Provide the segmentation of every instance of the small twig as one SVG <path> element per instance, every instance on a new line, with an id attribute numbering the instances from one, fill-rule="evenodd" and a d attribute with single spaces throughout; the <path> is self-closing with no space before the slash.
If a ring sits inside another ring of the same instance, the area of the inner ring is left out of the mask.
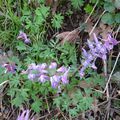
<path id="1" fill-rule="evenodd" d="M 99 0 L 97 0 L 96 3 L 93 8 L 91 12 L 85 22 L 86 24 L 94 11 L 97 5 Z"/>
<path id="2" fill-rule="evenodd" d="M 105 9 L 99 17 L 97 21 L 93 27 L 89 34 L 90 36 L 92 34 L 94 30 L 101 18 L 104 14 L 106 12 Z"/>
<path id="3" fill-rule="evenodd" d="M 61 111 L 59 107 L 59 111 L 65 120 L 68 120 L 64 115 L 62 111 Z"/>
<path id="4" fill-rule="evenodd" d="M 50 111 L 48 101 L 46 95 L 45 97 L 46 102 L 47 106 L 49 115 L 50 113 Z"/>
<path id="5" fill-rule="evenodd" d="M 7 80 L 3 82 L 0 84 L 0 87 L 9 81 Z"/>
<path id="6" fill-rule="evenodd" d="M 110 81 L 115 68 L 117 64 L 118 60 L 120 56 L 120 51 L 117 57 L 114 65 L 112 70 L 110 74 L 107 82 L 104 90 L 103 92 L 104 94 L 107 89 L 108 85 Z"/>
<path id="7" fill-rule="evenodd" d="M 116 38 L 120 29 L 120 24 L 116 32 L 115 38 Z"/>

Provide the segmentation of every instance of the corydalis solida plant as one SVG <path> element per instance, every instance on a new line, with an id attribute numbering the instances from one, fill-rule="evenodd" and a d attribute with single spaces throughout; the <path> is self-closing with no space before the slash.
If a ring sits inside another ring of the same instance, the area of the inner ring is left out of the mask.
<path id="1" fill-rule="evenodd" d="M 104 61 L 106 61 L 107 57 L 107 53 L 111 52 L 109 51 L 113 49 L 114 45 L 117 45 L 118 43 L 118 41 L 116 39 L 112 38 L 112 37 L 109 33 L 106 40 L 101 41 L 100 42 L 96 36 L 95 32 L 93 35 L 94 37 L 94 41 L 89 41 L 88 39 L 87 43 L 89 48 L 89 50 L 87 51 L 83 48 L 82 56 L 84 60 L 82 62 L 82 67 L 79 72 L 81 79 L 85 74 L 85 72 L 84 72 L 87 67 L 90 67 L 94 69 L 98 69 L 97 68 L 95 65 L 96 58 L 98 58 L 98 57 L 102 59 Z"/>
<path id="2" fill-rule="evenodd" d="M 45 81 L 50 81 L 51 85 L 53 88 L 57 88 L 59 89 L 62 83 L 63 84 L 67 84 L 69 83 L 68 76 L 69 68 L 64 67 L 66 66 L 62 66 L 58 68 L 57 67 L 57 63 L 55 62 L 53 62 L 49 65 L 48 65 L 45 63 L 40 64 L 36 65 L 35 63 L 30 64 L 28 67 L 27 71 L 26 71 L 28 75 L 28 79 L 32 81 L 38 81 L 42 83 L 47 82 Z"/>

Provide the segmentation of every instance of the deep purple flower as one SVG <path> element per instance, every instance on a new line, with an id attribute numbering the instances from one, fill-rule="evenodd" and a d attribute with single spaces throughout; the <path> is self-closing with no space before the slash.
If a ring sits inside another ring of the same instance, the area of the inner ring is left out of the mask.
<path id="1" fill-rule="evenodd" d="M 14 74 L 15 73 L 16 73 L 17 66 L 14 64 L 6 63 L 1 66 L 4 67 L 6 69 L 5 72 L 5 73 L 10 72 Z"/>

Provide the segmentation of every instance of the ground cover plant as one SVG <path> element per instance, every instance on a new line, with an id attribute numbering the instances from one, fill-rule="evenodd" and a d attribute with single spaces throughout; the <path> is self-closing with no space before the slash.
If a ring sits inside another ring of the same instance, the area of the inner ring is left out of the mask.
<path id="1" fill-rule="evenodd" d="M 120 0 L 44 0 L 1 0 L 0 3 L 0 78 L 0 120 L 114 120 L 120 120 L 120 44 Z"/>

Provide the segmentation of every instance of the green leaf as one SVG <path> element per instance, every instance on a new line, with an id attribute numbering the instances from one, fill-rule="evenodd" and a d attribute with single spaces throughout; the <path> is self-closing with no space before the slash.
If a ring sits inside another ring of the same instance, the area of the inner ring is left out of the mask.
<path id="1" fill-rule="evenodd" d="M 16 106 L 17 107 L 19 107 L 24 101 L 21 96 L 18 95 L 12 100 L 12 104 Z"/>
<path id="2" fill-rule="evenodd" d="M 114 23 L 114 19 L 112 15 L 109 13 L 105 13 L 102 17 L 101 19 L 103 23 L 110 25 Z"/>
<path id="3" fill-rule="evenodd" d="M 26 46 L 25 45 L 21 40 L 16 47 L 17 49 L 17 50 L 21 51 L 26 50 Z"/>
<path id="4" fill-rule="evenodd" d="M 35 17 L 35 22 L 34 20 L 35 24 L 41 25 L 45 22 L 47 17 L 48 17 L 50 8 L 43 5 L 42 6 L 37 8 L 35 11 L 36 16 Z"/>
<path id="5" fill-rule="evenodd" d="M 71 0 L 71 2 L 72 6 L 76 9 L 79 9 L 82 5 L 83 7 L 84 1 L 84 0 Z"/>
<path id="6" fill-rule="evenodd" d="M 113 3 L 111 2 L 105 2 L 104 5 L 104 9 L 109 12 L 113 12 L 115 9 L 115 7 Z"/>
<path id="7" fill-rule="evenodd" d="M 31 106 L 32 110 L 33 110 L 38 113 L 39 111 L 40 113 L 41 108 L 40 108 L 42 105 L 42 103 L 39 99 L 35 101 L 34 102 Z"/>
<path id="8" fill-rule="evenodd" d="M 84 9 L 86 13 L 91 13 L 91 12 L 93 8 L 93 6 L 89 4 L 87 4 L 87 7 L 86 5 Z"/>
<path id="9" fill-rule="evenodd" d="M 118 9 L 120 9 L 120 0 L 115 0 L 115 7 Z"/>
<path id="10" fill-rule="evenodd" d="M 61 26 L 63 22 L 64 17 L 60 14 L 55 14 L 52 20 L 52 25 L 53 27 L 58 29 L 62 27 Z"/>
<path id="11" fill-rule="evenodd" d="M 77 108 L 72 108 L 74 109 L 69 109 L 69 114 L 74 117 L 79 113 L 76 112 L 78 112 Z"/>
<path id="12" fill-rule="evenodd" d="M 118 23 L 120 23 L 120 13 L 117 13 L 115 16 L 115 21 Z"/>

